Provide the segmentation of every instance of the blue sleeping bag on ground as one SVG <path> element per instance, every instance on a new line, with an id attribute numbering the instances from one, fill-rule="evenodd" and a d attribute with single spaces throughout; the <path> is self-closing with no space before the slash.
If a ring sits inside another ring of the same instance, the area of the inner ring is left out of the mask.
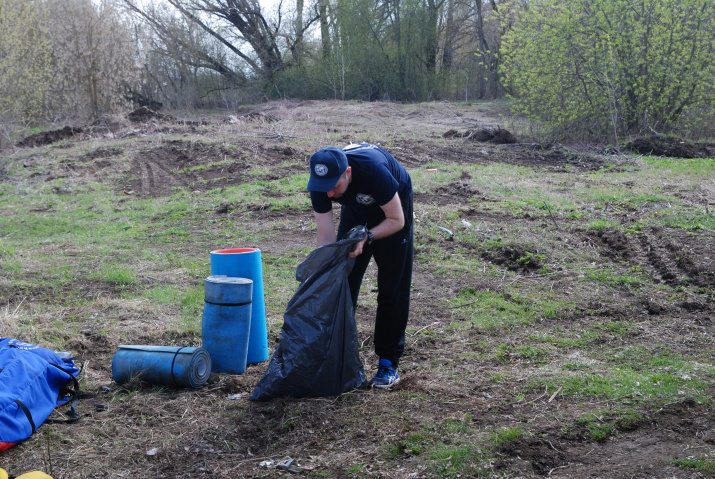
<path id="1" fill-rule="evenodd" d="M 15 443 L 26 439 L 32 435 L 45 421 L 56 407 L 69 401 L 72 391 L 66 388 L 68 381 L 78 391 L 77 377 L 79 370 L 68 355 L 10 338 L 0 338 L 0 451 L 7 449 Z"/>

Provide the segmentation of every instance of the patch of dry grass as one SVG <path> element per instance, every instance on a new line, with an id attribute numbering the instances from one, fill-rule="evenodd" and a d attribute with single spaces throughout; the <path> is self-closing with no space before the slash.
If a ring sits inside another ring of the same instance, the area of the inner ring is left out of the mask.
<path id="1" fill-rule="evenodd" d="M 22 303 L 21 303 L 11 309 L 9 303 L 3 307 L 0 307 L 0 337 L 15 337 L 17 329 L 17 324 L 21 321 L 21 316 L 19 313 Z"/>

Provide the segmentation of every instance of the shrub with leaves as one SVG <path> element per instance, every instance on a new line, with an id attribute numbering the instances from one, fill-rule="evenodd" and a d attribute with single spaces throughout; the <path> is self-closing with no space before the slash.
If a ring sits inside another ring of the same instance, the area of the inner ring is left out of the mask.
<path id="1" fill-rule="evenodd" d="M 31 0 L 0 0 L 0 123 L 11 122 L 28 123 L 38 120 L 43 116 L 46 98 L 51 82 L 51 48 L 47 40 L 46 27 L 46 13 L 42 2 Z"/>
<path id="2" fill-rule="evenodd" d="M 501 10 L 513 27 L 505 35 L 502 45 L 502 71 L 504 83 L 514 97 L 517 111 L 536 121 L 549 122 L 563 132 L 574 134 L 621 135 L 635 132 L 668 131 L 678 126 L 696 130 L 700 125 L 679 125 L 679 118 L 690 109 L 698 109 L 712 102 L 715 67 L 715 3 L 710 0 L 604 0 L 596 2 L 589 0 L 511 0 Z"/>

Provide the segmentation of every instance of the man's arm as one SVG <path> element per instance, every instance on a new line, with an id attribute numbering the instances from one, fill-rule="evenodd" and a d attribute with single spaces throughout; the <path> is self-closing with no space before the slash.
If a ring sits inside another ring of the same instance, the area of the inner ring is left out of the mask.
<path id="1" fill-rule="evenodd" d="M 314 212 L 317 226 L 317 243 L 319 247 L 328 244 L 334 243 L 336 240 L 336 236 L 332 210 L 325 213 L 320 213 Z"/>
<path id="2" fill-rule="evenodd" d="M 386 204 L 381 207 L 386 217 L 381 223 L 370 229 L 375 240 L 388 237 L 402 229 L 405 224 L 405 220 L 400 198 L 397 192 L 395 196 Z M 355 249 L 349 255 L 349 257 L 355 257 L 362 253 L 363 247 L 368 238 L 357 244 Z"/>

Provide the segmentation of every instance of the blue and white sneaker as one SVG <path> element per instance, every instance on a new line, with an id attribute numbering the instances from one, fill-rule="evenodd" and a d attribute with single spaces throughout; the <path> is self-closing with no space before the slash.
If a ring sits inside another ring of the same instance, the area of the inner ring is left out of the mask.
<path id="1" fill-rule="evenodd" d="M 396 367 L 393 367 L 391 361 L 384 359 L 379 359 L 378 370 L 370 383 L 373 387 L 380 388 L 390 388 L 399 382 L 400 378 Z"/>

